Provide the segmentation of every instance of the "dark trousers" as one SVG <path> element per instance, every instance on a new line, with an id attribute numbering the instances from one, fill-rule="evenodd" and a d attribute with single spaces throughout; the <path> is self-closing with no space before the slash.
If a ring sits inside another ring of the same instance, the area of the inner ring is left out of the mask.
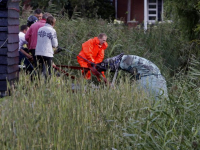
<path id="1" fill-rule="evenodd" d="M 37 64 L 35 53 L 35 49 L 31 49 L 28 51 L 32 54 L 33 60 L 33 64 L 36 68 Z"/>
<path id="2" fill-rule="evenodd" d="M 36 56 L 37 64 L 39 64 L 39 68 L 42 68 L 42 72 L 45 76 L 46 78 L 47 76 L 46 70 L 47 72 L 47 69 L 50 76 L 51 74 L 52 61 L 52 57 L 41 56 L 37 55 L 39 56 Z"/>
<path id="3" fill-rule="evenodd" d="M 33 66 L 23 53 L 20 51 L 19 52 L 19 63 L 21 66 L 22 61 L 26 67 L 26 70 L 30 73 L 34 70 Z"/>
<path id="4" fill-rule="evenodd" d="M 22 62 L 23 62 L 26 68 L 26 73 L 29 73 L 31 78 L 31 81 L 33 81 L 33 77 L 36 75 L 33 65 L 31 63 L 24 54 L 20 51 L 19 52 L 19 64 L 20 66 Z"/>

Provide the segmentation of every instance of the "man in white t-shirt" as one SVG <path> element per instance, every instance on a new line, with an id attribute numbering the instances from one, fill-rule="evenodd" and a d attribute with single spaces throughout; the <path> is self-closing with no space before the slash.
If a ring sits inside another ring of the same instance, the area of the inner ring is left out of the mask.
<path id="1" fill-rule="evenodd" d="M 19 54 L 19 63 L 21 66 L 22 61 L 26 67 L 26 69 L 30 72 L 34 71 L 33 70 L 33 67 L 29 60 L 33 59 L 31 55 L 28 53 L 28 49 L 24 48 L 23 46 L 26 44 L 28 44 L 26 40 L 25 39 L 25 35 L 28 30 L 29 29 L 27 25 L 23 25 L 20 27 L 19 38 L 19 50 L 18 48 Z"/>

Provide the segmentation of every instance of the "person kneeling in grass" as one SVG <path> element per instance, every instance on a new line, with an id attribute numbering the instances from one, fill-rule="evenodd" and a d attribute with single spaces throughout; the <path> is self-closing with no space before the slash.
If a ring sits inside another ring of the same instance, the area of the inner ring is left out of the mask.
<path id="1" fill-rule="evenodd" d="M 110 58 L 105 59 L 103 62 L 97 64 L 96 67 L 98 71 L 105 71 L 109 69 L 111 72 L 115 72 L 119 70 L 122 70 L 130 73 L 134 78 L 136 82 L 138 89 L 140 89 L 144 90 L 147 95 L 153 95 L 157 100 L 159 97 L 163 97 L 168 98 L 168 94 L 167 89 L 165 78 L 162 75 L 159 68 L 153 63 L 150 61 L 142 57 L 134 55 L 128 55 L 120 54 L 120 55 Z"/>

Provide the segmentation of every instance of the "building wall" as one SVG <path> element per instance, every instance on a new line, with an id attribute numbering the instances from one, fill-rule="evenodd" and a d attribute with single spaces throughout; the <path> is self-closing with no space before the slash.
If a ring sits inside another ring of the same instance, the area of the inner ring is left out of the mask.
<path id="1" fill-rule="evenodd" d="M 131 0 L 131 20 L 136 19 L 134 20 L 139 22 L 137 23 L 142 23 L 144 20 L 144 0 Z"/>
<path id="2" fill-rule="evenodd" d="M 127 4 L 128 0 L 117 0 L 117 19 L 121 20 L 126 22 L 127 20 Z M 113 1 L 114 7 L 115 5 L 115 0 Z"/>
<path id="3" fill-rule="evenodd" d="M 17 79 L 18 79 L 18 69 L 19 71 L 18 65 L 19 61 L 18 54 L 19 56 L 18 48 L 19 36 L 18 38 L 19 28 L 19 1 L 21 0 L 3 0 L 0 4 L 0 91 L 1 93 L 6 91 L 7 89 L 7 80 L 11 83 Z"/>
<path id="4" fill-rule="evenodd" d="M 139 22 L 137 23 L 142 23 L 144 20 L 144 0 L 131 0 L 131 10 L 130 14 L 131 12 L 130 20 L 136 19 L 134 20 Z M 128 0 L 117 0 L 117 19 L 119 19 L 125 21 L 126 24 L 127 22 L 127 20 Z M 115 0 L 112 2 L 114 2 L 113 4 L 115 5 Z"/>

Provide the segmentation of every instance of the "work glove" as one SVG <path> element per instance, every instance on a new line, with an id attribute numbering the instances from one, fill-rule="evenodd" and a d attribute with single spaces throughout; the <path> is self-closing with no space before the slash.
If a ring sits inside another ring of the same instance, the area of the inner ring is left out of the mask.
<path id="1" fill-rule="evenodd" d="M 62 49 L 64 48 L 59 47 L 55 50 L 55 54 L 59 53 L 64 50 Z"/>
<path id="2" fill-rule="evenodd" d="M 100 62 L 102 63 L 98 63 L 95 67 L 99 72 L 106 71 L 107 69 L 104 63 L 105 62 Z"/>
<path id="3" fill-rule="evenodd" d="M 88 63 L 88 65 L 87 65 L 89 68 L 94 67 L 97 65 L 94 63 Z"/>

